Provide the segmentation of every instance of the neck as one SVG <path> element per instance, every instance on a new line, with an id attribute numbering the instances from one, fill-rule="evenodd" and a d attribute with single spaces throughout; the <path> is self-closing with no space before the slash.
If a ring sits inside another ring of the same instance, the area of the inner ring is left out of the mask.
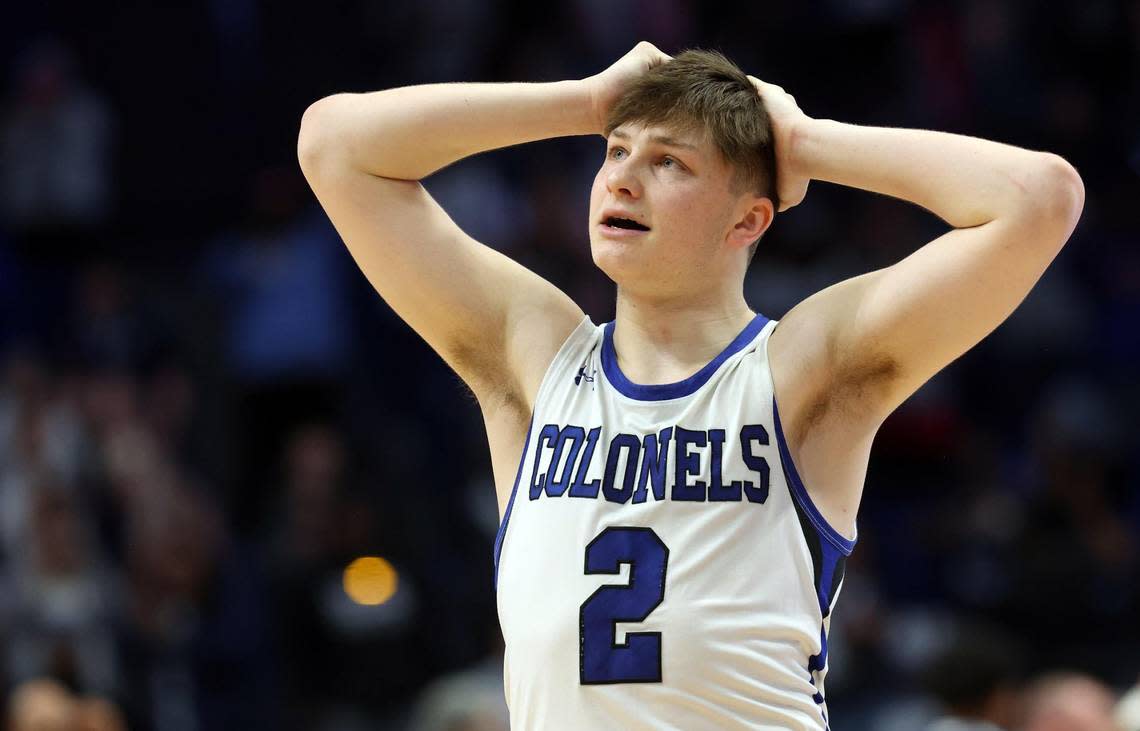
<path id="1" fill-rule="evenodd" d="M 675 382 L 691 376 L 721 352 L 755 316 L 739 291 L 731 295 L 719 292 L 704 299 L 648 300 L 625 292 L 618 287 L 613 339 L 619 367 L 629 380 L 644 385 L 651 385 Z"/>

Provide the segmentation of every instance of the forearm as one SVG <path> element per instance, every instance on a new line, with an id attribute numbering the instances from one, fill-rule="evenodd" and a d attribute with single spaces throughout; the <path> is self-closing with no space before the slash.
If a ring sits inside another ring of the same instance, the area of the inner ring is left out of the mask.
<path id="1" fill-rule="evenodd" d="M 821 119 L 813 120 L 798 130 L 793 140 L 794 156 L 799 173 L 815 179 L 881 193 L 913 202 L 933 212 L 956 228 L 976 226 L 1006 216 L 1046 207 L 1053 211 L 1069 206 L 1079 197 L 1083 202 L 1083 188 L 1075 171 L 1058 156 L 967 136 L 928 130 L 867 127 Z"/>
<path id="2" fill-rule="evenodd" d="M 458 160 L 480 152 L 548 138 L 597 133 L 588 90 L 579 80 L 544 83 L 444 83 L 402 87 L 361 94 L 337 94 L 316 102 L 304 113 L 298 143 L 298 151 L 303 163 L 329 157 L 375 176 L 417 181 Z"/>

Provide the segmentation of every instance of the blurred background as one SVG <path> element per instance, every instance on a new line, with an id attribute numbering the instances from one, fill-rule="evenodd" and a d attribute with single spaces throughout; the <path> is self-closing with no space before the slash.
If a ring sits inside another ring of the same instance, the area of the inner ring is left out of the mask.
<path id="1" fill-rule="evenodd" d="M 1027 300 L 993 335 L 926 385 L 886 422 L 874 445 L 855 551 L 832 627 L 828 701 L 837 731 L 951 729 L 950 716 L 1032 731 L 1140 730 L 1140 699 L 1122 697 L 1140 678 L 1140 376 L 1140 3 L 1136 0 L 915 2 L 884 0 L 742 3 L 687 0 L 419 1 L 84 3 L 50 1 L 7 5 L 0 33 L 0 681 L 7 728 L 188 731 L 223 729 L 490 731 L 506 728 L 491 559 L 497 518 L 486 439 L 477 405 L 454 374 L 368 287 L 303 181 L 294 150 L 304 108 L 327 94 L 444 81 L 550 81 L 596 74 L 644 38 L 671 55 L 691 46 L 719 48 L 750 73 L 786 87 L 809 115 L 862 124 L 942 129 L 1062 154 L 1083 174 L 1088 198 L 1077 232 Z M 561 286 L 599 323 L 613 318 L 614 286 L 591 263 L 586 225 L 590 182 L 603 157 L 603 139 L 579 137 L 498 150 L 452 165 L 424 183 L 463 229 Z M 929 212 L 897 200 L 814 182 L 804 203 L 778 220 L 762 242 L 745 285 L 748 303 L 773 319 L 828 283 L 893 263 L 948 228 Z"/>

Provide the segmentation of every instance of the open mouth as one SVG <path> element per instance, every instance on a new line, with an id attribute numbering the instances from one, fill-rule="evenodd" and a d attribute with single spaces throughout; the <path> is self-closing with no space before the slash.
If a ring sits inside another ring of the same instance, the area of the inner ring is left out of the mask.
<path id="1" fill-rule="evenodd" d="M 603 220 L 603 225 L 616 228 L 639 231 L 650 231 L 649 227 L 643 225 L 631 219 L 612 216 Z"/>

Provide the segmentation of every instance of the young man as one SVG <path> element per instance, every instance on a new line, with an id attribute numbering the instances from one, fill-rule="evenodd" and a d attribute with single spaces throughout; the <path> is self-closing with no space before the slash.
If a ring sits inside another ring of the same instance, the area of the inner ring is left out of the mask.
<path id="1" fill-rule="evenodd" d="M 823 694 L 828 620 L 855 537 L 855 519 L 873 436 L 885 417 L 932 375 L 984 337 L 1018 305 L 1068 238 L 1083 206 L 1083 186 L 1075 170 L 1058 156 L 941 132 L 861 127 L 806 116 L 783 89 L 746 75 L 717 53 L 687 51 L 674 60 L 644 41 L 608 69 L 584 80 L 527 84 L 438 84 L 328 97 L 309 107 L 302 122 L 298 153 L 306 176 L 360 266 L 380 294 L 472 388 L 484 413 L 503 523 L 495 548 L 499 614 L 506 641 L 506 693 L 515 729 L 822 729 L 828 726 Z M 616 319 L 598 326 L 552 284 L 464 234 L 416 182 L 456 160 L 486 150 L 549 137 L 603 133 L 609 144 L 591 192 L 589 239 L 594 262 L 617 284 Z M 742 282 L 755 243 L 779 212 L 801 201 L 814 178 L 915 201 L 956 227 L 895 265 L 838 283 L 802 301 L 778 323 L 752 311 L 742 297 Z"/>

